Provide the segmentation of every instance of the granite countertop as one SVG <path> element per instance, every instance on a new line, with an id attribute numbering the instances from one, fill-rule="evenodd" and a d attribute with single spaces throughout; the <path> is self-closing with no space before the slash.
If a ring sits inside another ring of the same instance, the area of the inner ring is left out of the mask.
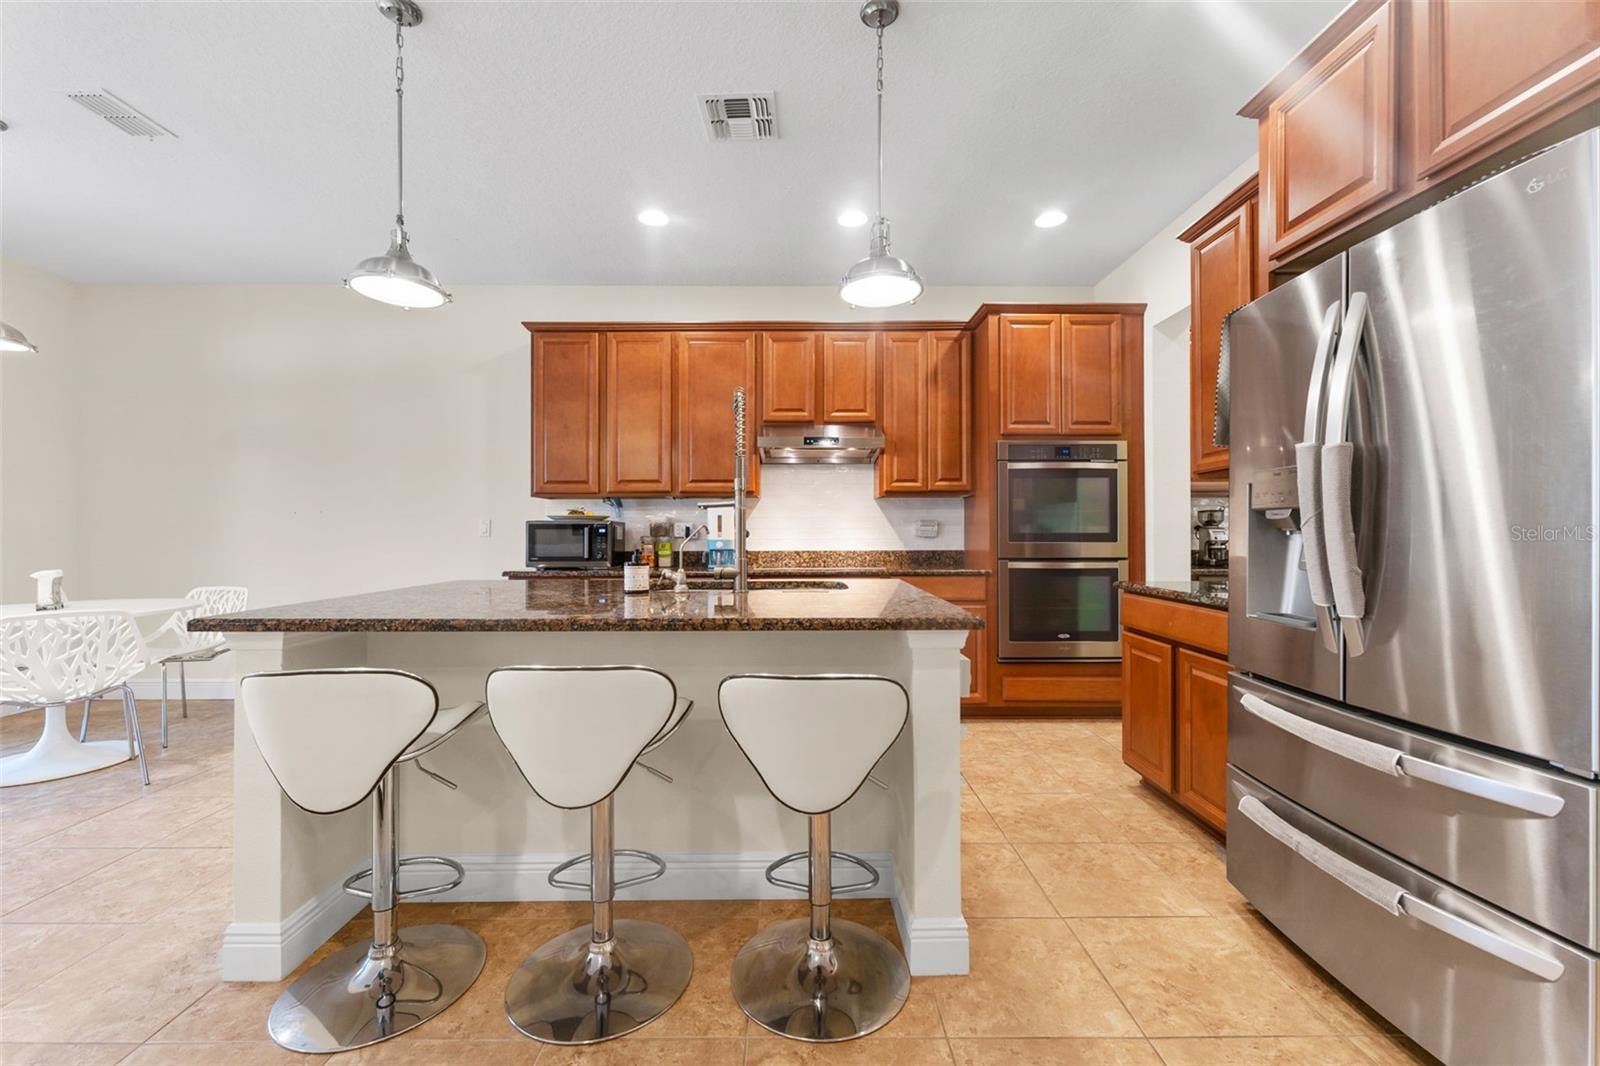
<path id="1" fill-rule="evenodd" d="M 969 566 L 962 550 L 767 550 L 750 552 L 750 573 L 752 577 L 787 578 L 959 577 L 989 576 L 992 570 Z M 549 569 L 508 569 L 501 576 L 516 579 L 621 576 L 621 567 L 575 570 Z M 704 552 L 692 550 L 686 553 L 686 570 L 692 575 L 706 575 Z"/>
<path id="2" fill-rule="evenodd" d="M 1163 582 L 1143 582 L 1123 581 L 1117 582 L 1117 587 L 1131 594 L 1143 595 L 1227 611 L 1229 604 L 1227 582 L 1223 580 L 1201 580 L 1197 581 Z"/>
<path id="3" fill-rule="evenodd" d="M 695 588 L 683 594 L 665 590 L 625 595 L 620 579 L 588 577 L 569 581 L 461 580 L 308 602 L 195 619 L 189 623 L 190 631 L 270 632 L 667 631 L 969 630 L 983 627 L 978 617 L 896 579 L 862 579 L 824 583 L 775 582 L 741 596 L 725 588 Z"/>

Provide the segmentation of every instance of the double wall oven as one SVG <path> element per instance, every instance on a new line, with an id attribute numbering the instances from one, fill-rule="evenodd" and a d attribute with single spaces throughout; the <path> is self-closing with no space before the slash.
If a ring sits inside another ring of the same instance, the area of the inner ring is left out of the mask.
<path id="1" fill-rule="evenodd" d="M 997 447 L 999 659 L 1009 661 L 1120 658 L 1120 621 L 1116 583 L 1128 577 L 1128 458 L 1126 441 L 1002 441 Z"/>

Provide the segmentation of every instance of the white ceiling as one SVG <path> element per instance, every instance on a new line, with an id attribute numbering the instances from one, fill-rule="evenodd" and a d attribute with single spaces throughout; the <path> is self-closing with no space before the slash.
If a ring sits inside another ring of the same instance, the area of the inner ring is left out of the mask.
<path id="1" fill-rule="evenodd" d="M 830 285 L 865 249 L 866 231 L 841 229 L 833 219 L 846 206 L 871 207 L 873 41 L 851 2 L 466 3 L 423 0 L 426 20 L 407 35 L 407 213 L 414 254 L 449 283 Z M 368 0 L 298 3 L 33 2 L 0 4 L 0 114 L 12 127 L 0 137 L 0 253 L 81 282 L 307 282 L 336 280 L 359 259 L 382 252 L 393 209 L 392 34 Z M 886 205 L 898 252 L 932 284 L 1092 285 L 1252 152 L 1255 130 L 1233 112 L 1343 5 L 1338 2 L 962 3 L 906 0 L 901 20 L 886 33 Z M 697 93 L 776 92 L 780 139 L 763 143 L 709 143 L 699 123 Z M 180 135 L 152 142 L 130 137 L 66 99 L 65 89 L 108 88 Z M 1038 231 L 1031 219 L 1049 205 L 1071 213 L 1065 227 Z M 650 230 L 634 219 L 648 205 L 669 211 L 672 225 Z"/>

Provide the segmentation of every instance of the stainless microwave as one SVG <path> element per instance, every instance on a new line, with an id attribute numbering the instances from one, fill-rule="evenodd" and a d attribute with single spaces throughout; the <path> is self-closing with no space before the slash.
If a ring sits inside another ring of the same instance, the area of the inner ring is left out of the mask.
<path id="1" fill-rule="evenodd" d="M 526 563 L 529 568 L 552 569 L 598 569 L 617 565 L 621 560 L 626 545 L 625 526 L 623 522 L 556 518 L 526 522 Z"/>

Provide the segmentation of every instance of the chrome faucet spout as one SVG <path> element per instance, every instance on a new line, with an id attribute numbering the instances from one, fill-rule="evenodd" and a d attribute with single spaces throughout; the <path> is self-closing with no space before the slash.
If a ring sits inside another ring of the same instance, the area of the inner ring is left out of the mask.
<path id="1" fill-rule="evenodd" d="M 746 431 L 746 390 L 741 386 L 734 389 L 732 399 L 734 426 L 734 476 L 733 480 L 734 526 L 734 546 L 737 570 L 734 581 L 734 592 L 747 594 L 749 587 L 748 562 L 746 547 L 746 503 L 745 499 L 747 466 Z"/>

